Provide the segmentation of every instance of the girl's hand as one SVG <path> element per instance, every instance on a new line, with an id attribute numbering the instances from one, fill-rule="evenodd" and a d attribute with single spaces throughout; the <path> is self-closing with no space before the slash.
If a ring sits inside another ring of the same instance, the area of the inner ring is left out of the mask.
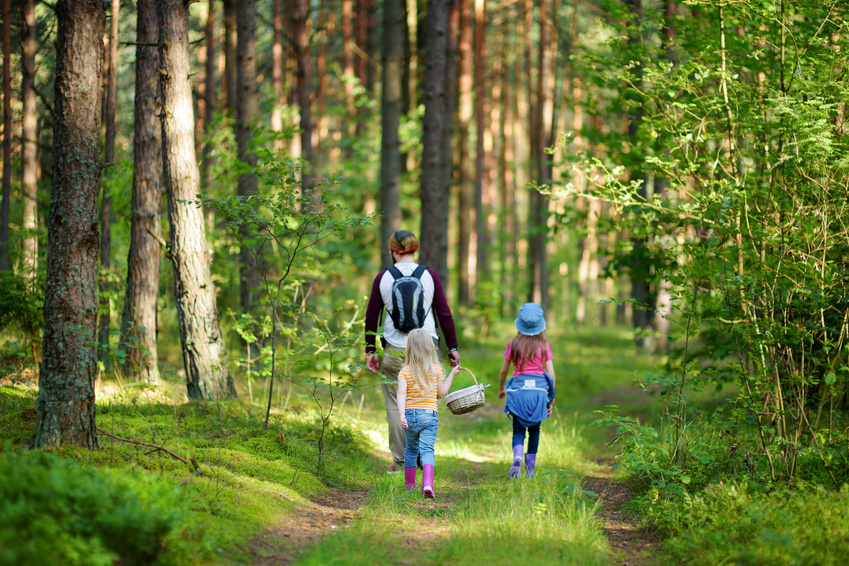
<path id="1" fill-rule="evenodd" d="M 406 419 L 404 415 L 401 415 L 400 418 L 400 423 L 403 429 L 408 429 L 408 424 Z"/>
<path id="2" fill-rule="evenodd" d="M 506 397 L 506 392 L 503 388 L 499 390 L 498 394 L 498 398 L 503 401 Z"/>
<path id="3" fill-rule="evenodd" d="M 449 374 L 450 378 L 456 376 L 459 372 L 463 370 L 463 369 L 459 364 L 454 366 Z"/>
<path id="4" fill-rule="evenodd" d="M 547 406 L 547 417 L 551 417 L 553 412 L 553 408 L 554 400 L 552 400 Z"/>

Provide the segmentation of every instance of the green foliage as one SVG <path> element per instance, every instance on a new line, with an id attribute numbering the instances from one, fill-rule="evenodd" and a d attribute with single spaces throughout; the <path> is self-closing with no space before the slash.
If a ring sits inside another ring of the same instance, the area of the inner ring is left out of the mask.
<path id="1" fill-rule="evenodd" d="M 849 558 L 846 528 L 849 512 L 846 487 L 837 494 L 812 486 L 796 491 L 781 486 L 762 493 L 746 484 L 713 484 L 699 494 L 663 504 L 657 503 L 647 505 L 646 515 L 660 531 L 669 537 L 664 545 L 673 561 L 708 565 L 722 563 L 745 565 L 776 564 L 810 564 L 833 565 L 844 564 Z"/>
<path id="2" fill-rule="evenodd" d="M 605 143 L 609 153 L 568 160 L 568 165 L 593 179 L 587 194 L 568 185 L 563 192 L 606 201 L 631 238 L 645 239 L 645 246 L 623 245 L 610 273 L 638 265 L 656 288 L 664 281 L 672 287 L 670 312 L 676 339 L 661 380 L 650 385 L 664 397 L 665 422 L 671 433 L 657 436 L 672 464 L 679 465 L 688 445 L 699 442 L 690 432 L 691 420 L 700 418 L 687 401 L 705 385 L 733 386 L 725 433 L 765 468 L 754 468 L 771 480 L 796 476 L 798 453 L 813 449 L 819 456 L 833 486 L 840 486 L 823 442 L 839 429 L 842 417 L 838 409 L 849 384 L 849 336 L 846 317 L 849 312 L 849 233 L 845 224 L 849 139 L 843 134 L 842 113 L 849 86 L 840 78 L 846 67 L 847 37 L 839 31 L 846 18 L 822 2 L 802 0 L 790 3 L 695 3 L 677 18 L 666 20 L 663 13 L 647 10 L 635 18 L 622 3 L 609 2 L 611 35 L 606 51 L 587 52 L 580 64 L 612 96 L 605 102 L 628 113 L 637 133 L 612 133 Z M 657 31 L 669 26 L 675 31 L 673 43 L 656 42 Z"/>
<path id="3" fill-rule="evenodd" d="M 0 564 L 45 564 L 52 563 L 97 565 L 126 564 L 169 564 L 182 561 L 176 550 L 181 546 L 180 535 L 188 514 L 188 503 L 177 487 L 148 476 L 112 473 L 79 464 L 75 461 L 44 453 L 20 454 L 8 451 L 0 457 L 0 474 L 4 479 L 0 487 Z"/>

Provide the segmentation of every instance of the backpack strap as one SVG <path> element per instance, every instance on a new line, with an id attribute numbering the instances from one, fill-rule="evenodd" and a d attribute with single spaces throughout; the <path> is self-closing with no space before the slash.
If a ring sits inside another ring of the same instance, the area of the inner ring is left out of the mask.
<path id="1" fill-rule="evenodd" d="M 404 276 L 403 275 L 402 273 L 398 268 L 393 265 L 387 268 L 387 272 L 396 280 Z"/>
<path id="2" fill-rule="evenodd" d="M 427 269 L 427 267 L 422 265 L 420 265 L 413 271 L 412 276 L 418 279 L 421 279 L 421 277 Z M 397 272 L 397 268 L 395 268 L 396 270 Z"/>

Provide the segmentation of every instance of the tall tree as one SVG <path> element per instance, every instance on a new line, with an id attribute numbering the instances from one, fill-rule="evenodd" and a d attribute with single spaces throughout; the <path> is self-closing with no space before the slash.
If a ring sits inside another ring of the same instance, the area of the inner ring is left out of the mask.
<path id="1" fill-rule="evenodd" d="M 10 0 L 3 0 L 3 125 L 3 167 L 2 190 L 2 205 L 0 205 L 0 272 L 11 268 L 9 250 L 9 234 L 11 191 L 11 146 L 12 142 L 11 125 L 11 71 L 10 67 L 11 49 Z"/>
<path id="2" fill-rule="evenodd" d="M 227 107 L 230 114 L 231 118 L 235 118 L 237 112 L 236 107 L 238 96 L 236 58 L 238 26 L 236 13 L 238 0 L 223 0 L 224 8 L 224 35 L 225 77 L 227 100 Z"/>
<path id="3" fill-rule="evenodd" d="M 35 278 L 38 265 L 37 202 L 37 186 L 39 162 L 37 156 L 37 122 L 35 82 L 36 34 L 35 0 L 24 0 L 22 7 L 22 59 L 23 75 L 21 87 L 22 93 L 22 168 L 23 216 L 22 221 L 24 232 L 22 262 L 22 273 L 24 277 Z"/>
<path id="4" fill-rule="evenodd" d="M 444 122 L 442 130 L 442 183 L 444 194 L 446 195 L 445 208 L 446 218 L 449 214 L 450 202 L 450 195 L 454 174 L 453 142 L 454 130 L 454 118 L 459 99 L 459 86 L 457 78 L 457 68 L 459 48 L 460 24 L 459 4 L 458 0 L 448 0 L 447 32 L 445 72 L 445 104 L 443 116 Z"/>
<path id="5" fill-rule="evenodd" d="M 255 39 L 256 31 L 255 0 L 241 0 L 236 7 L 236 15 L 238 31 L 237 40 L 237 107 L 235 129 L 238 159 L 246 166 L 244 171 L 239 175 L 237 191 L 240 197 L 249 197 L 256 194 L 258 186 L 257 175 L 250 171 L 257 166 L 257 156 L 252 144 L 253 136 L 252 125 L 259 113 Z M 261 279 L 250 243 L 244 242 L 240 249 L 240 301 L 243 312 L 250 312 L 261 283 Z M 246 224 L 242 229 L 242 236 L 247 239 L 251 237 Z"/>
<path id="6" fill-rule="evenodd" d="M 159 295 L 161 222 L 160 209 L 162 198 L 162 165 L 161 126 L 158 115 L 160 102 L 158 66 L 159 56 L 157 44 L 159 35 L 156 5 L 157 0 L 137 0 L 134 138 L 134 162 L 131 204 L 131 220 L 130 243 L 127 262 L 127 280 L 122 318 L 122 342 L 129 345 L 122 371 L 133 380 L 157 383 L 159 376 L 157 361 L 157 300 Z"/>
<path id="7" fill-rule="evenodd" d="M 195 153 L 188 36 L 189 28 L 188 6 L 184 0 L 159 0 L 158 7 L 160 72 L 162 141 L 170 230 L 169 254 L 173 263 L 175 297 L 189 399 L 219 399 L 235 396 L 236 392 L 226 359 L 226 347 L 220 330 L 215 298 L 215 289 L 211 277 L 204 219 L 201 210 L 187 201 L 193 201 L 199 191 L 199 172 Z"/>
<path id="8" fill-rule="evenodd" d="M 457 248 L 458 253 L 457 286 L 459 303 L 466 306 L 470 305 L 470 263 L 473 220 L 472 214 L 473 192 L 473 182 L 471 173 L 470 150 L 470 135 L 474 106 L 473 95 L 473 33 L 472 0 L 459 0 L 459 55 L 458 64 L 459 92 L 457 158 L 458 179 L 457 183 L 458 203 L 458 222 L 459 240 Z"/>
<path id="9" fill-rule="evenodd" d="M 284 0 L 272 0 L 272 23 L 273 27 L 272 50 L 272 78 L 274 97 L 274 102 L 271 115 L 271 125 L 272 131 L 279 134 L 282 130 L 282 108 L 286 101 L 284 93 L 284 81 L 286 62 L 284 43 L 285 38 L 284 31 Z M 283 150 L 284 144 L 283 139 L 279 137 L 274 140 L 274 150 Z"/>
<path id="10" fill-rule="evenodd" d="M 100 263 L 103 274 L 100 279 L 99 288 L 98 359 L 103 363 L 107 371 L 110 369 L 110 347 L 109 343 L 111 311 L 109 299 L 109 281 L 107 273 L 111 268 L 111 236 L 112 214 L 112 197 L 107 184 L 103 182 L 101 201 L 100 219 L 101 227 L 100 254 Z M 119 0 L 111 0 L 110 30 L 109 37 L 109 50 L 107 60 L 107 72 L 105 108 L 105 140 L 104 159 L 107 167 L 113 168 L 115 159 L 117 97 L 117 65 L 118 41 Z M 106 178 L 110 174 L 107 169 Z"/>
<path id="11" fill-rule="evenodd" d="M 534 111 L 532 113 L 532 177 L 540 184 L 547 182 L 546 176 L 545 155 L 546 142 L 545 127 L 548 76 L 550 72 L 551 50 L 551 31 L 550 0 L 539 0 L 539 29 L 537 86 L 535 93 Z M 530 194 L 529 223 L 530 230 L 529 243 L 529 251 L 531 283 L 528 300 L 539 303 L 547 309 L 547 256 L 546 251 L 547 233 L 548 199 L 536 189 L 531 189 Z"/>
<path id="12" fill-rule="evenodd" d="M 96 330 L 97 301 L 98 201 L 100 170 L 101 65 L 103 50 L 102 37 L 105 26 L 104 4 L 98 0 L 59 0 L 55 7 L 57 20 L 56 67 L 54 107 L 54 151 L 50 208 L 48 220 L 47 270 L 44 307 L 43 355 L 40 370 L 35 446 L 39 448 L 71 444 L 91 448 L 96 447 L 94 382 L 97 370 L 95 352 L 90 345 Z"/>
<path id="13" fill-rule="evenodd" d="M 444 183 L 444 155 L 442 137 L 446 122 L 445 109 L 445 74 L 447 43 L 448 0 L 428 0 L 425 22 L 425 48 L 424 97 L 425 111 L 422 141 L 423 148 L 421 182 L 421 226 L 420 231 L 421 245 L 420 262 L 436 270 L 443 281 L 447 281 L 447 266 L 448 188 Z"/>
<path id="14" fill-rule="evenodd" d="M 380 188 L 381 238 L 382 265 L 387 266 L 392 265 L 388 247 L 389 238 L 401 225 L 400 193 L 401 175 L 401 161 L 399 135 L 400 116 L 403 104 L 402 95 L 402 64 L 404 48 L 404 0 L 386 0 L 384 4 L 383 41 L 382 105 L 381 109 L 382 131 Z"/>
<path id="15" fill-rule="evenodd" d="M 636 331 L 635 342 L 637 347 L 644 347 L 644 335 L 650 328 L 652 316 L 649 312 L 650 288 L 648 273 L 649 269 L 646 247 L 647 241 L 644 237 L 632 238 L 633 249 L 630 269 L 631 287 L 631 296 L 634 302 L 632 313 L 632 322 Z M 631 19 L 628 25 L 628 44 L 632 49 L 641 43 L 642 0 L 626 0 L 631 13 Z M 642 157 L 635 148 L 628 157 L 630 168 L 629 173 L 630 181 L 639 183 L 639 196 L 645 198 L 647 194 L 645 174 L 642 170 Z M 633 104 L 628 113 L 628 137 L 636 141 L 639 128 L 643 118 L 643 112 L 638 104 Z M 633 86 L 638 90 L 642 83 L 642 71 L 638 66 L 635 70 L 637 76 Z M 639 147 L 638 144 L 631 143 L 631 147 Z"/>
<path id="16" fill-rule="evenodd" d="M 484 109 L 487 93 L 491 90 L 487 85 L 487 78 L 488 72 L 485 45 L 487 25 L 487 16 L 485 0 L 475 0 L 474 40 L 475 110 L 476 136 L 475 157 L 474 200 L 476 243 L 475 281 L 479 282 L 488 279 L 488 255 L 489 237 L 486 223 L 487 215 L 484 199 L 487 161 L 486 156 L 491 152 L 486 150 L 484 146 L 487 123 L 487 114 Z"/>
<path id="17" fill-rule="evenodd" d="M 310 44 L 308 29 L 308 23 L 310 8 L 308 0 L 291 0 L 292 42 L 296 60 L 297 94 L 300 114 L 302 172 L 302 189 L 306 195 L 313 189 L 312 154 L 312 132 L 313 128 L 310 97 L 311 91 Z"/>
<path id="18" fill-rule="evenodd" d="M 203 107 L 204 111 L 203 120 L 203 131 L 208 134 L 214 119 L 216 107 L 216 94 L 217 90 L 216 71 L 216 21 L 215 12 L 216 0 L 208 0 L 208 10 L 205 31 L 205 49 L 206 53 L 203 95 Z M 211 144 L 207 143 L 203 145 L 203 152 L 201 164 L 201 186 L 204 191 L 209 191 L 212 184 L 212 172 L 214 161 Z"/>

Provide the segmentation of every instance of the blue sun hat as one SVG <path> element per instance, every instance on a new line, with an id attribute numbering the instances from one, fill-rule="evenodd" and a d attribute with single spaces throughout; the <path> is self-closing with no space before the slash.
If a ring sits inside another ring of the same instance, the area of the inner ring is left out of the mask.
<path id="1" fill-rule="evenodd" d="M 543 309 L 539 304 L 533 303 L 526 303 L 521 306 L 518 317 L 515 321 L 515 325 L 518 331 L 522 334 L 530 336 L 536 335 L 545 330 L 546 326 Z"/>

